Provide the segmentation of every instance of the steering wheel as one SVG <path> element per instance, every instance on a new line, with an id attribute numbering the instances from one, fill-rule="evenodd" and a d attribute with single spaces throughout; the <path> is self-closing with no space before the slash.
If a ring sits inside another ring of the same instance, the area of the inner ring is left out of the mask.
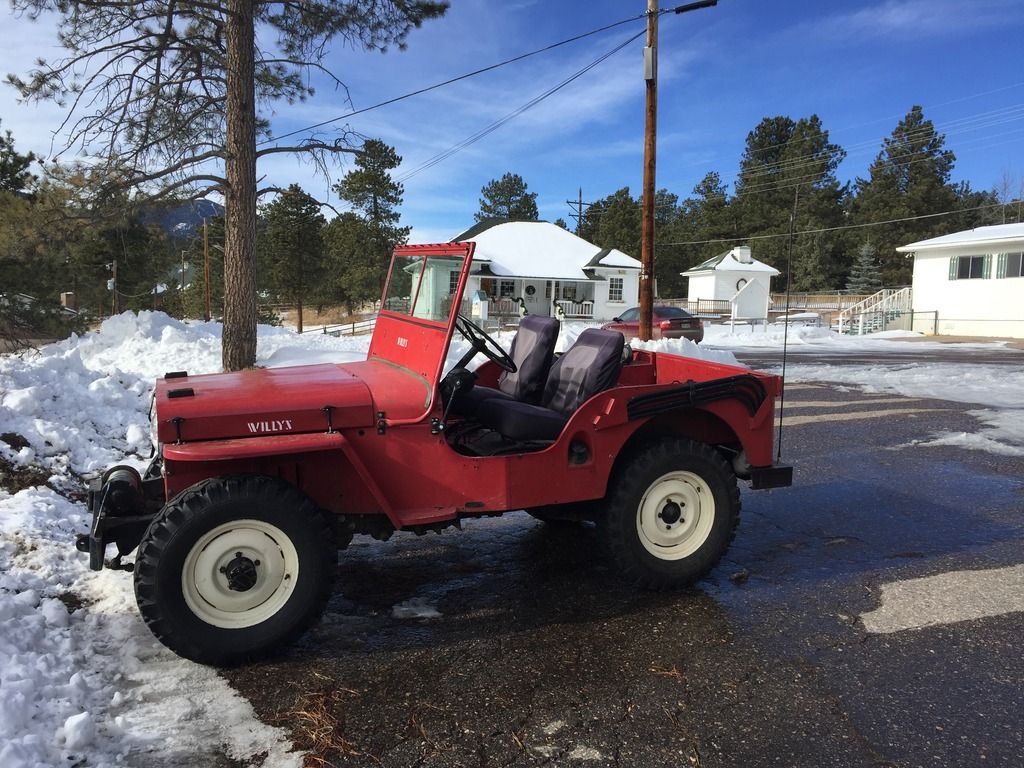
<path id="1" fill-rule="evenodd" d="M 456 367 L 464 367 L 477 352 L 481 352 L 491 361 L 508 373 L 514 373 L 518 370 L 515 362 L 501 346 L 481 328 L 464 316 L 460 314 L 456 316 L 455 327 L 470 343 L 472 348 L 470 353 L 457 363 Z"/>

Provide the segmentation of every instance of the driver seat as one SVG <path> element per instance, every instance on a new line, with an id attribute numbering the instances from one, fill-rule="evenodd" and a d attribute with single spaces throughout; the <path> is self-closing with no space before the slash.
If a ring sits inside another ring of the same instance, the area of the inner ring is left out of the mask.
<path id="1" fill-rule="evenodd" d="M 475 386 L 459 394 L 453 406 L 453 412 L 463 416 L 475 416 L 482 402 L 493 399 L 512 400 L 538 405 L 544 393 L 544 389 L 554 358 L 554 349 L 558 338 L 560 323 L 556 318 L 538 315 L 528 315 L 522 318 L 510 349 L 510 356 L 518 369 L 512 373 L 503 371 L 498 380 L 498 389 L 481 386 Z"/>
<path id="2" fill-rule="evenodd" d="M 509 399 L 493 399 L 481 404 L 477 417 L 481 424 L 512 440 L 523 441 L 556 440 L 572 414 L 591 397 L 615 385 L 623 366 L 625 341 L 621 332 L 590 328 L 583 331 L 571 348 L 554 363 L 547 380 L 541 404 L 536 405 Z"/>

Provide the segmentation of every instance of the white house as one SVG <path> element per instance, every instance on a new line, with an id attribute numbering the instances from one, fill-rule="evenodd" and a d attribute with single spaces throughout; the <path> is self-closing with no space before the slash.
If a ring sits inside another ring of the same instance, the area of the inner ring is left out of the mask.
<path id="1" fill-rule="evenodd" d="M 749 246 L 739 246 L 709 259 L 687 271 L 680 274 L 689 278 L 688 291 L 688 301 L 711 300 L 729 301 L 749 283 L 757 283 L 762 287 L 765 295 L 770 294 L 770 279 L 780 274 L 778 270 L 763 262 L 753 259 Z"/>
<path id="2" fill-rule="evenodd" d="M 975 336 L 1024 337 L 1024 223 L 981 227 L 917 242 L 897 248 L 898 252 L 913 256 L 913 311 L 925 313 L 937 312 L 935 332 L 941 334 Z"/>
<path id="3" fill-rule="evenodd" d="M 453 238 L 452 242 L 473 241 L 476 247 L 465 296 L 471 299 L 478 291 L 486 295 L 491 304 L 509 304 L 521 300 L 530 314 L 550 315 L 558 313 L 556 303 L 567 318 L 610 320 L 638 303 L 640 262 L 616 249 L 603 249 L 553 224 L 545 222 L 513 222 L 492 220 L 483 222 Z"/>

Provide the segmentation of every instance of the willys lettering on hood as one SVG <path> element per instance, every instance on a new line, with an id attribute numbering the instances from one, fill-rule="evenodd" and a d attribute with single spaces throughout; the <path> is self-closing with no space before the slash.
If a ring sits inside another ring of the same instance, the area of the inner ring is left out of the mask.
<path id="1" fill-rule="evenodd" d="M 285 431 L 292 431 L 293 419 L 284 419 L 280 420 L 252 422 L 247 422 L 250 433 L 271 433 Z"/>
<path id="2" fill-rule="evenodd" d="M 323 431 L 353 426 L 366 426 L 374 423 L 372 402 L 368 388 L 360 378 L 338 365 L 324 364 L 280 369 L 257 369 L 238 372 L 158 379 L 156 400 L 158 433 L 161 443 L 185 442 Z"/>

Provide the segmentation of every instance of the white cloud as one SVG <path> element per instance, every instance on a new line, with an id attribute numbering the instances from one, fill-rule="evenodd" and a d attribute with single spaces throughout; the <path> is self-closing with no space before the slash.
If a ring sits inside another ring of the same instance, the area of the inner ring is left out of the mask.
<path id="1" fill-rule="evenodd" d="M 856 45 L 873 38 L 918 38 L 963 33 L 1005 24 L 1019 15 L 1020 5 L 1014 0 L 976 0 L 966 3 L 956 0 L 887 0 L 875 4 L 800 25 L 795 29 L 801 36 L 811 32 L 820 40 L 841 41 Z"/>

